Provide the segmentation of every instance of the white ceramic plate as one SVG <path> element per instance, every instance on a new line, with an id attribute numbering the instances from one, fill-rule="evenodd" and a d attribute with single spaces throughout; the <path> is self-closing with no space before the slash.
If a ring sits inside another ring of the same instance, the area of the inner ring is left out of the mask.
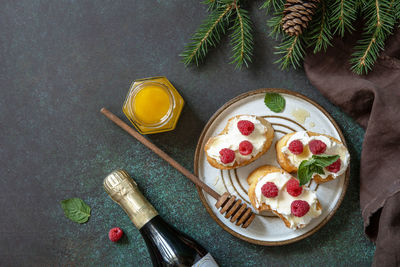
<path id="1" fill-rule="evenodd" d="M 247 193 L 248 186 L 246 179 L 249 173 L 258 167 L 267 164 L 280 167 L 276 160 L 275 144 L 283 135 L 294 131 L 307 130 L 332 136 L 346 144 L 342 133 L 332 117 L 320 106 L 306 97 L 297 93 L 281 89 L 261 89 L 254 91 L 248 92 L 237 97 L 228 102 L 215 113 L 208 122 L 201 135 L 196 150 L 194 168 L 196 175 L 204 182 L 221 194 L 228 192 L 239 197 L 251 206 Z M 197 187 L 201 199 L 213 219 L 224 229 L 233 235 L 249 242 L 262 245 L 282 245 L 292 243 L 307 237 L 322 227 L 334 214 L 343 199 L 349 181 L 349 168 L 346 173 L 334 180 L 317 186 L 313 181 L 310 187 L 316 191 L 323 210 L 322 214 L 303 229 L 295 230 L 287 228 L 279 218 L 269 214 L 257 215 L 251 225 L 245 229 L 235 225 L 223 217 L 214 206 L 217 201 Z M 264 117 L 271 123 L 275 130 L 274 142 L 268 152 L 255 161 L 248 165 L 234 170 L 221 170 L 214 168 L 207 162 L 204 151 L 204 146 L 209 138 L 218 134 L 223 130 L 229 118 L 242 114 L 250 114 Z M 286 109 L 281 113 L 274 113 L 267 108 L 264 103 L 265 92 L 278 92 L 286 99 Z M 309 115 L 303 122 L 293 115 L 293 111 L 298 108 L 308 111 Z"/>

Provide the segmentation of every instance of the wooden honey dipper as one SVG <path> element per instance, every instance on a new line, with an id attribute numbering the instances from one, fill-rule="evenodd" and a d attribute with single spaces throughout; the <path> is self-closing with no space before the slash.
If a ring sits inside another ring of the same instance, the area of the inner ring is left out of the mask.
<path id="1" fill-rule="evenodd" d="M 204 183 L 197 177 L 164 152 L 124 122 L 111 112 L 105 108 L 101 108 L 100 112 L 113 122 L 155 153 L 163 159 L 198 186 L 200 187 L 210 195 L 217 200 L 215 205 L 217 209 L 220 209 L 220 214 L 224 214 L 225 218 L 230 218 L 230 221 L 243 228 L 247 228 L 255 218 L 255 215 L 250 207 L 243 203 L 241 199 L 236 199 L 236 196 L 232 196 L 227 192 L 221 195 Z"/>

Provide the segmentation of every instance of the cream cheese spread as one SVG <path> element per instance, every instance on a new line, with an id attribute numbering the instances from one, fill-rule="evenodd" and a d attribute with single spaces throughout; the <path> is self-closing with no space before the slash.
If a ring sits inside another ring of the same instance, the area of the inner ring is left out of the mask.
<path id="1" fill-rule="evenodd" d="M 207 151 L 207 155 L 212 158 L 216 160 L 220 164 L 226 166 L 232 166 L 236 162 L 240 164 L 241 162 L 249 160 L 256 155 L 262 150 L 264 145 L 266 141 L 266 137 L 267 127 L 262 124 L 257 118 L 256 116 L 245 115 L 237 117 L 229 121 L 227 133 L 214 137 L 213 143 Z M 246 136 L 241 133 L 238 128 L 237 124 L 241 120 L 248 120 L 254 124 L 254 130 L 250 135 Z M 235 152 L 235 160 L 227 164 L 221 163 L 219 152 L 225 148 L 229 148 Z M 239 153 L 239 144 L 245 140 L 250 141 L 253 146 L 252 154 L 247 155 L 243 155 Z"/>
<path id="2" fill-rule="evenodd" d="M 307 188 L 303 187 L 302 193 L 296 197 L 292 196 L 287 192 L 286 187 L 287 182 L 293 177 L 286 172 L 274 172 L 259 178 L 255 189 L 256 201 L 256 208 L 258 208 L 264 203 L 270 206 L 271 209 L 277 212 L 287 219 L 290 223 L 290 228 L 294 229 L 303 227 L 309 223 L 312 219 L 317 217 L 321 214 L 322 210 L 317 210 L 317 206 L 318 200 L 315 192 Z M 291 214 L 291 203 L 296 200 L 302 200 L 307 202 L 310 206 L 310 210 L 302 217 L 298 217 Z M 279 192 L 277 196 L 273 198 L 268 198 L 263 195 L 261 189 L 263 185 L 268 182 L 273 182 L 278 188 Z"/>
<path id="3" fill-rule="evenodd" d="M 320 140 L 326 144 L 326 151 L 322 154 L 329 155 L 339 155 L 341 163 L 340 170 L 336 173 L 328 171 L 325 167 L 324 170 L 325 174 L 318 174 L 322 179 L 326 179 L 330 174 L 335 178 L 339 176 L 345 172 L 349 164 L 350 158 L 349 152 L 346 147 L 342 144 L 336 142 L 327 137 L 322 135 L 316 136 L 309 136 L 306 131 L 300 131 L 291 136 L 284 147 L 282 148 L 282 152 L 286 155 L 292 165 L 298 168 L 300 164 L 303 160 L 307 160 L 311 158 L 313 154 L 310 152 L 309 148 L 308 143 L 313 140 Z M 303 154 L 297 155 L 293 154 L 288 148 L 290 143 L 295 140 L 298 140 L 302 142 L 304 146 Z M 313 174 L 313 178 L 314 176 L 317 174 Z"/>

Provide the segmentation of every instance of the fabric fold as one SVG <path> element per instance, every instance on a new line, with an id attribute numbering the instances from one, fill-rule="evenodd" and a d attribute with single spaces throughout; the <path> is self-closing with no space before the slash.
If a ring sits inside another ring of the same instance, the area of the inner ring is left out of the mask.
<path id="1" fill-rule="evenodd" d="M 335 39 L 332 46 L 324 53 L 308 53 L 304 62 L 305 71 L 310 81 L 324 96 L 351 116 L 366 130 L 361 154 L 360 173 L 360 203 L 364 224 L 365 232 L 370 239 L 376 243 L 376 251 L 374 259 L 374 266 L 400 266 L 400 260 L 400 206 L 400 202 L 396 205 L 395 200 L 400 200 L 400 169 L 398 165 L 400 161 L 400 32 L 398 28 L 394 35 L 388 38 L 384 52 L 382 52 L 373 69 L 368 75 L 359 76 L 351 72 L 349 62 L 354 45 L 359 35 L 355 34 L 342 39 Z M 394 244 L 386 247 L 387 244 Z"/>

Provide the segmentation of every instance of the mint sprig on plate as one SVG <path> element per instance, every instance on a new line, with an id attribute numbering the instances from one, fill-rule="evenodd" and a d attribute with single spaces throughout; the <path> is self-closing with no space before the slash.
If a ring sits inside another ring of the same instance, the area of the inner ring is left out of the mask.
<path id="1" fill-rule="evenodd" d="M 325 173 L 323 169 L 323 168 L 328 166 L 330 165 L 339 159 L 339 155 L 313 155 L 309 160 L 305 160 L 300 163 L 298 170 L 298 178 L 300 182 L 300 185 L 304 185 L 308 183 L 311 179 L 312 175 L 315 173 L 319 174 L 323 174 Z"/>
<path id="2" fill-rule="evenodd" d="M 283 111 L 285 107 L 285 102 L 286 104 L 284 97 L 277 93 L 271 93 L 267 92 L 265 95 L 264 102 L 267 107 L 272 111 L 276 113 L 282 112 Z"/>
<path id="3" fill-rule="evenodd" d="M 61 201 L 61 205 L 63 210 L 66 217 L 73 221 L 81 224 L 87 222 L 90 216 L 91 210 L 91 209 L 82 199 L 76 198 L 72 198 Z"/>

